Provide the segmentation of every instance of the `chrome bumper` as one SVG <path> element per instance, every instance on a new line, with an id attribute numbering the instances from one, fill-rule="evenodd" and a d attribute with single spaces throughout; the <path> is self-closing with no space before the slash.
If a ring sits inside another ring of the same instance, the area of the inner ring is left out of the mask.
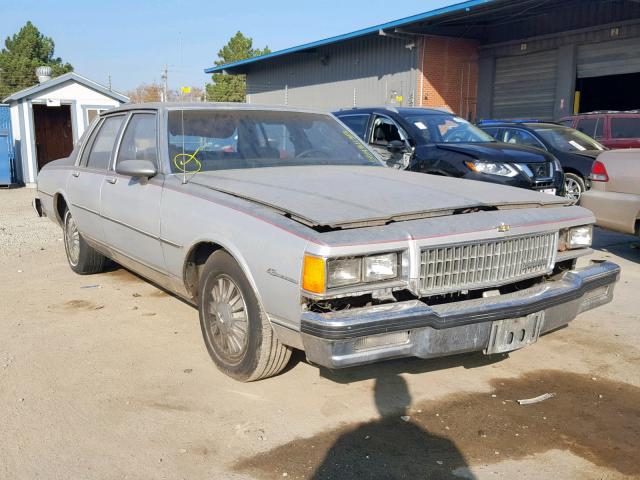
<path id="1" fill-rule="evenodd" d="M 491 333 L 492 321 L 520 318 L 543 312 L 540 334 L 559 328 L 572 320 L 580 313 L 610 302 L 613 296 L 614 285 L 619 279 L 620 267 L 612 262 L 593 262 L 590 266 L 565 272 L 558 278 L 515 293 L 473 300 L 430 306 L 418 300 L 326 313 L 305 312 L 302 316 L 301 325 L 302 341 L 308 360 L 332 369 L 374 362 L 382 359 L 413 356 L 423 358 L 430 358 L 487 349 Z"/>

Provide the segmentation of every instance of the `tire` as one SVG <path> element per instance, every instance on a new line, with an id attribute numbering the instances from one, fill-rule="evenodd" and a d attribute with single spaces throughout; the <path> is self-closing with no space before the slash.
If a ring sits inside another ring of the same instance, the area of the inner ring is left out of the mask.
<path id="1" fill-rule="evenodd" d="M 99 253 L 86 242 L 78 231 L 77 226 L 71 212 L 67 209 L 64 214 L 63 223 L 63 233 L 66 256 L 72 270 L 76 273 L 82 275 L 95 274 L 103 271 L 106 259 L 103 255 Z"/>
<path id="2" fill-rule="evenodd" d="M 200 279 L 198 297 L 199 316 L 204 341 L 211 358 L 220 371 L 237 380 L 245 382 L 253 381 L 276 375 L 284 369 L 288 363 L 291 355 L 291 349 L 280 342 L 274 332 L 265 313 L 262 309 L 252 288 L 237 262 L 225 251 L 215 251 L 205 263 Z"/>
<path id="3" fill-rule="evenodd" d="M 579 204 L 581 195 L 586 191 L 586 186 L 584 181 L 582 177 L 576 174 L 572 173 L 565 173 L 565 197 L 571 200 L 575 204 Z"/>

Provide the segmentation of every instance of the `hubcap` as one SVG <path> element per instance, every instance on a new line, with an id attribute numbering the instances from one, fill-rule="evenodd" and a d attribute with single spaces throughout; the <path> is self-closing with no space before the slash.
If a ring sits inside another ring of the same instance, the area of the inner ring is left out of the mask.
<path id="1" fill-rule="evenodd" d="M 223 274 L 217 277 L 209 291 L 208 304 L 206 310 L 208 335 L 215 352 L 226 361 L 235 365 L 241 361 L 247 348 L 248 315 L 245 300 L 239 288 L 231 278 Z"/>
<path id="2" fill-rule="evenodd" d="M 572 178 L 565 178 L 565 196 L 569 199 L 576 203 L 580 198 L 582 191 L 580 184 L 576 180 Z"/>
<path id="3" fill-rule="evenodd" d="M 66 216 L 65 235 L 65 245 L 69 261 L 74 266 L 78 265 L 80 249 L 80 240 L 79 233 L 77 229 L 76 222 L 70 214 Z"/>

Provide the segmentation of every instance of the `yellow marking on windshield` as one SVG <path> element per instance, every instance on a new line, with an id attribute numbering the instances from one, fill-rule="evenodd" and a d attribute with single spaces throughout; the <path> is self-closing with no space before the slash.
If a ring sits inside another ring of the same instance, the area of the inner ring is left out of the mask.
<path id="1" fill-rule="evenodd" d="M 361 142 L 357 139 L 353 133 L 347 130 L 343 130 L 343 134 L 349 139 L 365 158 L 371 162 L 375 163 L 379 163 L 379 161 Z"/>
<path id="2" fill-rule="evenodd" d="M 184 173 L 197 173 L 201 171 L 202 165 L 200 161 L 195 157 L 204 146 L 200 146 L 197 150 L 192 153 L 180 153 L 175 155 L 173 159 L 173 163 L 177 170 Z M 187 170 L 186 166 L 195 161 L 195 169 Z M 183 161 L 177 159 L 184 157 Z"/>

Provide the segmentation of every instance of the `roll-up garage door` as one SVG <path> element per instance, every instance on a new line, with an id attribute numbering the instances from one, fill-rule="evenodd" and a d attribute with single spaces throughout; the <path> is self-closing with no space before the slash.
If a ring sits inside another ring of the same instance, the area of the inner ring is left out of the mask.
<path id="1" fill-rule="evenodd" d="M 580 45 L 577 51 L 577 74 L 578 78 L 596 77 L 640 72 L 640 38 L 631 38 L 629 39 L 610 41 L 600 43 Z"/>
<path id="2" fill-rule="evenodd" d="M 553 118 L 554 103 L 556 87 L 557 65 L 557 49 L 538 53 L 516 56 L 496 58 L 492 117 L 501 119 L 530 118 L 548 120 Z"/>

